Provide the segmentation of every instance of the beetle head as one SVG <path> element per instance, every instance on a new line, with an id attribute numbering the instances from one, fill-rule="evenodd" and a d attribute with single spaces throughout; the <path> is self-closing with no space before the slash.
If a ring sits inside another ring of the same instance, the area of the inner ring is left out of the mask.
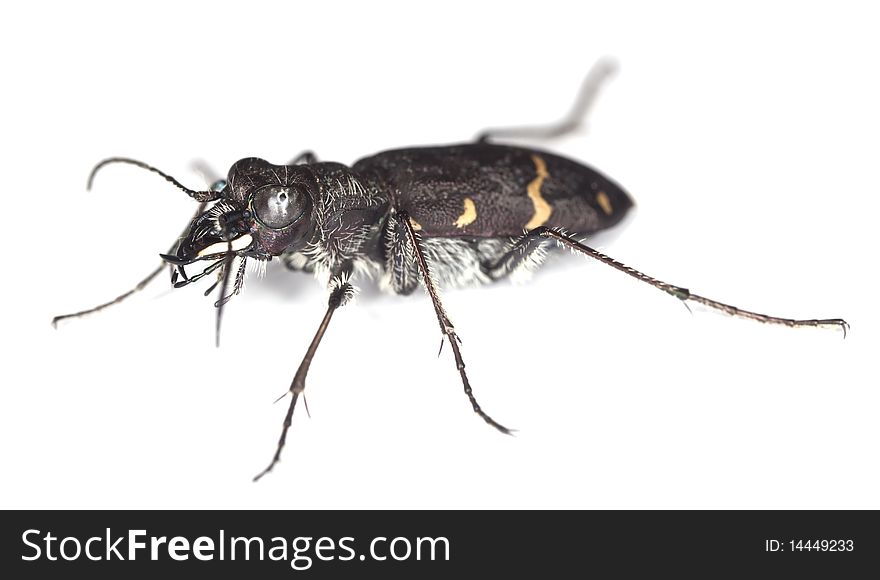
<path id="1" fill-rule="evenodd" d="M 202 275 L 214 270 L 221 264 L 237 257 L 267 260 L 286 251 L 304 249 L 315 230 L 314 209 L 319 190 L 318 183 L 312 171 L 305 165 L 279 166 L 257 158 L 246 158 L 237 162 L 230 168 L 227 180 L 218 181 L 207 192 L 189 189 L 171 176 L 143 162 L 128 158 L 108 158 L 96 165 L 89 176 L 88 185 L 89 189 L 97 172 L 108 164 L 121 163 L 134 165 L 160 175 L 194 199 L 204 203 L 217 202 L 193 219 L 187 231 L 182 237 L 174 255 L 162 255 L 163 259 L 178 267 L 178 271 L 186 278 L 183 266 L 202 260 L 215 260 Z"/>
<path id="2" fill-rule="evenodd" d="M 239 256 L 268 259 L 289 250 L 300 249 L 306 245 L 313 231 L 313 216 L 314 200 L 317 193 L 317 183 L 311 171 L 306 166 L 276 166 L 256 157 L 239 160 L 230 169 L 227 180 L 215 183 L 213 187 L 219 198 L 216 203 L 194 219 L 180 243 L 175 256 L 162 256 L 169 262 L 180 266 L 202 260 L 219 259 L 231 253 Z"/>

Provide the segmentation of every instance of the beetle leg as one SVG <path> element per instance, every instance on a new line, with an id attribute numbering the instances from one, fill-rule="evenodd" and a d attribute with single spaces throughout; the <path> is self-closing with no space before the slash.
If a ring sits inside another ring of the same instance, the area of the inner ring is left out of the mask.
<path id="1" fill-rule="evenodd" d="M 550 248 L 554 245 L 553 241 L 539 236 L 531 236 L 525 235 L 518 239 L 511 239 L 512 246 L 493 262 L 481 262 L 481 269 L 491 280 L 499 280 L 517 271 L 523 270 L 530 271 L 541 265 L 546 257 Z"/>
<path id="2" fill-rule="evenodd" d="M 348 277 L 338 276 L 331 280 L 332 290 L 328 302 L 328 308 L 312 341 L 291 383 L 289 390 L 292 396 L 275 453 L 269 465 L 254 478 L 255 482 L 271 471 L 279 461 L 281 453 L 285 445 L 288 432 L 291 425 L 295 406 L 301 394 L 304 398 L 305 381 L 313 358 L 332 317 L 337 308 L 346 304 L 354 296 L 355 288 L 347 281 Z"/>
<path id="3" fill-rule="evenodd" d="M 465 370 L 465 365 L 460 350 L 460 340 L 455 331 L 453 324 L 446 313 L 440 300 L 439 295 L 430 273 L 421 244 L 421 240 L 414 227 L 412 221 L 405 212 L 397 212 L 397 218 L 404 227 L 411 246 L 426 289 L 432 301 L 442 333 L 447 338 L 454 355 L 457 368 L 460 374 L 464 389 L 475 413 L 490 425 L 506 434 L 512 434 L 511 430 L 497 422 L 482 410 L 474 395 Z"/>
<path id="4" fill-rule="evenodd" d="M 827 319 L 794 319 L 768 315 L 746 310 L 692 293 L 686 288 L 678 286 L 656 279 L 630 267 L 582 243 L 574 236 L 556 229 L 542 226 L 528 232 L 515 242 L 512 248 L 491 267 L 489 271 L 494 271 L 508 263 L 510 259 L 534 244 L 536 239 L 542 238 L 554 240 L 560 246 L 588 256 L 614 268 L 638 280 L 668 293 L 684 302 L 691 301 L 730 315 L 753 320 L 764 323 L 783 325 L 791 327 L 833 327 L 842 329 L 845 338 L 849 324 L 841 318 Z"/>
<path id="5" fill-rule="evenodd" d="M 163 261 L 160 265 L 142 280 L 133 288 L 111 300 L 89 309 L 84 310 L 73 313 L 61 315 L 54 317 L 52 321 L 53 326 L 57 326 L 58 322 L 65 319 L 81 317 L 104 309 L 108 307 L 121 302 L 130 296 L 143 289 L 168 265 Z M 202 202 L 180 235 L 178 239 L 186 235 L 190 222 L 201 214 L 208 203 Z M 178 243 L 177 239 L 167 252 L 167 254 L 174 254 L 177 248 Z M 170 270 L 174 276 L 176 266 L 170 265 Z"/>
<path id="6" fill-rule="evenodd" d="M 476 141 L 481 143 L 497 139 L 546 139 L 560 137 L 573 132 L 582 126 L 585 119 L 596 99 L 603 84 L 616 70 L 616 64 L 612 59 L 604 58 L 597 61 L 591 68 L 583 81 L 574 104 L 565 117 L 556 123 L 536 126 L 508 127 L 487 129 L 478 134 Z"/>

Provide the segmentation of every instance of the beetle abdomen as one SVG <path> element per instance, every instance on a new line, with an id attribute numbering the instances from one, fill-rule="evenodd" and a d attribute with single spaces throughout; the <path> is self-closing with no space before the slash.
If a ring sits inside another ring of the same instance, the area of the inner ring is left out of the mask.
<path id="1" fill-rule="evenodd" d="M 424 236 L 474 238 L 516 236 L 527 230 L 540 226 L 560 227 L 587 234 L 613 226 L 621 220 L 633 203 L 621 187 L 595 170 L 569 159 L 538 150 L 491 144 L 471 144 L 386 151 L 360 161 L 353 166 L 355 173 L 379 179 L 382 189 L 390 193 L 394 207 L 409 214 Z"/>

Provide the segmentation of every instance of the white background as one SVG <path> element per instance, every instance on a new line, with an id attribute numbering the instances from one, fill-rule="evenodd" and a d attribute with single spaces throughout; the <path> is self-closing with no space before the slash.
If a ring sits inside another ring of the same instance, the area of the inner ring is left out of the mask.
<path id="1" fill-rule="evenodd" d="M 726 8 L 699 3 L 543 2 L 358 4 L 249 2 L 238 7 L 156 2 L 136 8 L 116 3 L 61 3 L 4 9 L 2 20 L 4 246 L 0 505 L 10 507 L 880 507 L 876 278 L 880 40 L 871 3 L 738 3 Z M 166 276 L 121 307 L 52 329 L 51 316 L 94 305 L 125 290 L 152 268 L 189 216 L 195 203 L 159 178 L 132 167 L 108 167 L 89 194 L 84 181 L 94 162 L 116 154 L 144 159 L 196 188 L 204 186 L 189 164 L 199 157 L 222 171 L 244 155 L 283 163 L 304 148 L 346 164 L 385 148 L 467 140 L 483 127 L 552 121 L 565 113 L 587 68 L 605 54 L 621 63 L 581 135 L 541 145 L 594 165 L 627 187 L 639 206 L 623 227 L 594 241 L 608 253 L 657 277 L 747 308 L 792 317 L 846 317 L 852 333 L 774 328 L 683 307 L 675 300 L 604 266 L 566 255 L 554 261 L 529 284 L 444 292 L 479 401 L 498 420 L 520 431 L 514 438 L 497 434 L 471 413 L 447 348 L 438 360 L 439 331 L 428 298 L 384 296 L 367 285 L 356 305 L 337 312 L 307 380 L 311 420 L 299 409 L 281 465 L 258 485 L 249 481 L 272 456 L 287 403 L 271 404 L 284 391 L 326 307 L 325 291 L 309 277 L 274 267 L 228 306 L 222 348 L 213 348 L 213 308 L 197 287 L 170 292 Z"/>

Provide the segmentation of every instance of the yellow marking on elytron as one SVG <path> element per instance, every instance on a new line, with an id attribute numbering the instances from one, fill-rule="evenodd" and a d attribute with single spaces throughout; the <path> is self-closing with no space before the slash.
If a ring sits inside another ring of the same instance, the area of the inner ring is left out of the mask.
<path id="1" fill-rule="evenodd" d="M 414 230 L 419 231 L 417 230 L 422 230 L 422 227 L 414 218 L 410 217 L 409 219 L 412 226 Z"/>
<path id="2" fill-rule="evenodd" d="M 470 198 L 465 197 L 463 202 L 464 208 L 463 212 L 454 223 L 455 227 L 462 228 L 474 222 L 477 217 L 476 207 L 474 201 Z"/>
<path id="3" fill-rule="evenodd" d="M 542 197 L 541 188 L 544 181 L 549 175 L 545 161 L 539 156 L 535 154 L 531 156 L 536 168 L 537 176 L 527 186 L 527 193 L 533 204 L 534 208 L 534 214 L 524 228 L 530 230 L 545 224 L 552 212 L 552 208 L 548 202 Z"/>
<path id="4" fill-rule="evenodd" d="M 596 199 L 599 205 L 603 211 L 606 215 L 611 215 L 613 212 L 613 208 L 611 204 L 610 200 L 607 194 L 603 191 L 598 191 L 596 194 Z"/>

